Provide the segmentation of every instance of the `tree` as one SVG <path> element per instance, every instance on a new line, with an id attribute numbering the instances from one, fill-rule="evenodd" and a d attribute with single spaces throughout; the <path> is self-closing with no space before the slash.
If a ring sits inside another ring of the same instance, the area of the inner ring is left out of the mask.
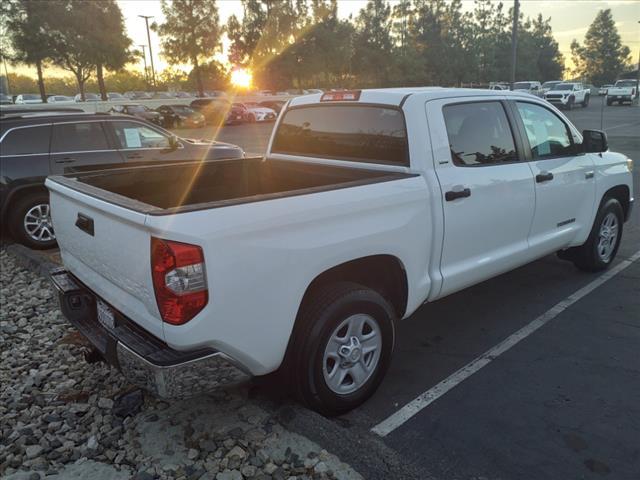
<path id="1" fill-rule="evenodd" d="M 575 66 L 574 73 L 585 80 L 597 85 L 608 83 L 613 83 L 624 69 L 626 64 L 629 60 L 630 50 L 627 46 L 623 46 L 616 26 L 613 20 L 610 8 L 599 11 L 586 34 L 583 46 L 574 39 L 571 45 L 572 56 Z"/>
<path id="2" fill-rule="evenodd" d="M 52 15 L 47 22 L 47 26 L 50 30 L 53 48 L 52 57 L 53 62 L 61 68 L 70 71 L 75 76 L 81 98 L 85 100 L 85 85 L 96 66 L 96 44 L 99 38 L 97 32 L 101 29 L 98 2 L 88 2 L 81 0 L 61 0 L 58 5 L 59 11 Z"/>
<path id="3" fill-rule="evenodd" d="M 43 103 L 47 101 L 43 72 L 43 67 L 52 54 L 50 33 L 46 27 L 47 20 L 56 9 L 56 2 L 47 3 L 34 0 L 11 0 L 2 7 L 2 23 L 6 25 L 6 32 L 13 51 L 8 55 L 3 51 L 4 55 L 12 62 L 35 66 L 37 71 L 38 87 Z"/>
<path id="4" fill-rule="evenodd" d="M 383 0 L 369 0 L 356 19 L 356 36 L 354 40 L 354 58 L 353 63 L 354 69 L 361 78 L 361 82 L 373 83 L 373 86 L 384 86 L 388 81 L 388 75 L 392 65 L 391 10 L 389 4 Z"/>
<path id="5" fill-rule="evenodd" d="M 193 67 L 199 94 L 203 95 L 203 84 L 200 69 L 200 64 L 209 59 L 221 49 L 221 38 L 222 30 L 220 26 L 217 6 L 215 0 L 162 0 L 161 8 L 165 18 L 165 22 L 159 25 L 152 25 L 161 37 L 161 42 L 164 56 L 168 59 L 171 64 L 181 64 L 188 60 Z"/>
<path id="6" fill-rule="evenodd" d="M 532 54 L 535 54 L 537 71 L 536 77 L 542 81 L 561 79 L 564 69 L 564 58 L 559 49 L 558 42 L 554 39 L 549 19 L 544 20 L 540 13 L 532 22 L 530 34 L 531 40 Z M 528 59 L 532 57 L 524 57 Z"/>
<path id="7" fill-rule="evenodd" d="M 114 71 L 122 69 L 125 65 L 133 60 L 133 55 L 129 50 L 132 43 L 131 39 L 127 35 L 125 29 L 124 21 L 121 10 L 115 0 L 104 0 L 96 3 L 98 14 L 97 22 L 100 26 L 95 33 L 95 51 L 96 73 L 100 93 L 103 100 L 107 100 L 107 94 L 104 79 L 104 68 Z"/>

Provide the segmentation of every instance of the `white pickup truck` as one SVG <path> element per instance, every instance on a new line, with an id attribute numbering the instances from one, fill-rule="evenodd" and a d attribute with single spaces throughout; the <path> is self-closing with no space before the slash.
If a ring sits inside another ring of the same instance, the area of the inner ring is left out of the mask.
<path id="1" fill-rule="evenodd" d="M 541 99 L 514 92 L 432 88 L 369 90 L 315 94 L 291 99 L 279 116 L 265 157 L 97 171 L 48 178 L 53 220 L 65 268 L 52 275 L 65 316 L 133 382 L 167 398 L 275 371 L 287 377 L 303 403 L 325 414 L 339 414 L 357 406 L 373 393 L 386 372 L 394 347 L 394 322 L 409 316 L 423 305 L 557 251 L 588 272 L 605 269 L 612 263 L 621 240 L 622 230 L 633 204 L 631 159 L 608 150 L 605 134 L 591 130 L 580 133 L 561 113 Z"/>
<path id="2" fill-rule="evenodd" d="M 590 99 L 590 90 L 584 87 L 582 83 L 570 82 L 563 82 L 555 85 L 548 91 L 544 95 L 544 99 L 553 104 L 561 108 L 571 110 L 574 105 L 580 105 L 583 107 L 587 107 Z"/>
<path id="3" fill-rule="evenodd" d="M 606 98 L 607 105 L 610 106 L 614 103 L 622 104 L 627 102 L 631 104 L 639 97 L 639 84 L 638 80 L 630 79 L 619 80 L 612 86 L 607 89 Z"/>

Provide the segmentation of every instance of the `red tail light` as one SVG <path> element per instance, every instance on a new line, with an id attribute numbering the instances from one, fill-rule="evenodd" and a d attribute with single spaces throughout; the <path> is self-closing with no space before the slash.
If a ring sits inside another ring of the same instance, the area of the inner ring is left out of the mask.
<path id="1" fill-rule="evenodd" d="M 351 91 L 340 91 L 330 92 L 324 93 L 321 97 L 320 102 L 334 101 L 358 101 L 361 94 L 361 90 L 353 90 Z"/>
<path id="2" fill-rule="evenodd" d="M 165 322 L 176 325 L 184 324 L 190 320 L 205 307 L 208 301 L 208 292 L 205 273 L 203 252 L 199 246 L 159 239 L 152 236 L 151 241 L 151 260 L 152 276 L 156 299 L 161 316 Z"/>

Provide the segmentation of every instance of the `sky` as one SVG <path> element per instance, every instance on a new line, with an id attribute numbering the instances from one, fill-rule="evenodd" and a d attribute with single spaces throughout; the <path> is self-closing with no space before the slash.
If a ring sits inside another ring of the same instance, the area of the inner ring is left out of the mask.
<path id="1" fill-rule="evenodd" d="M 610 8 L 623 42 L 632 49 L 632 60 L 637 63 L 640 52 L 640 0 L 618 0 L 614 1 L 594 0 L 585 1 L 581 0 L 521 0 L 521 10 L 525 16 L 533 17 L 541 13 L 546 18 L 550 18 L 553 33 L 566 60 L 570 61 L 570 43 L 575 38 L 581 43 L 589 26 L 600 9 Z M 118 0 L 125 19 L 127 31 L 133 41 L 133 45 L 147 45 L 147 35 L 144 20 L 137 15 L 150 15 L 155 17 L 151 21 L 162 22 L 163 18 L 159 0 Z M 241 17 L 243 12 L 240 0 L 218 0 L 218 5 L 221 23 L 225 23 L 232 14 Z M 351 15 L 356 16 L 361 8 L 365 6 L 367 0 L 338 0 L 338 15 L 344 19 Z M 161 55 L 159 39 L 155 33 L 151 31 L 151 44 L 156 72 L 163 70 L 167 65 Z M 36 75 L 23 67 L 12 68 L 9 65 L 9 71 Z M 463 9 L 472 10 L 474 6 L 473 0 L 463 0 Z M 512 4 L 512 0 L 503 1 L 507 7 Z M 220 55 L 218 59 L 225 61 L 227 56 Z M 227 48 L 227 42 L 223 42 L 223 49 Z M 139 67 L 142 71 L 142 60 Z"/>

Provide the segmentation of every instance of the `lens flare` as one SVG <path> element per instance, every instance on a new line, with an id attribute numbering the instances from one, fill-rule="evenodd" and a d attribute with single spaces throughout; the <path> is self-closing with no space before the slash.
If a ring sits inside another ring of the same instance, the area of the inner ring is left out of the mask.
<path id="1" fill-rule="evenodd" d="M 246 69 L 235 69 L 231 74 L 231 83 L 237 88 L 242 88 L 246 89 L 251 87 L 252 81 L 252 75 L 250 71 Z"/>

